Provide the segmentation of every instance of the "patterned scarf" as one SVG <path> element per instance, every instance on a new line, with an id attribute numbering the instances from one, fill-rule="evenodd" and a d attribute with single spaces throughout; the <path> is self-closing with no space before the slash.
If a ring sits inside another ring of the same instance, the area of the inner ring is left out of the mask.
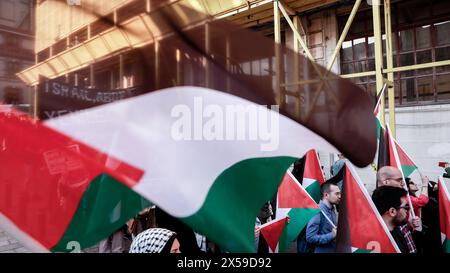
<path id="1" fill-rule="evenodd" d="M 176 236 L 176 233 L 166 229 L 160 228 L 150 228 L 138 234 L 133 241 L 131 245 L 129 253 L 160 253 L 166 246 L 169 242 L 172 243 Z"/>

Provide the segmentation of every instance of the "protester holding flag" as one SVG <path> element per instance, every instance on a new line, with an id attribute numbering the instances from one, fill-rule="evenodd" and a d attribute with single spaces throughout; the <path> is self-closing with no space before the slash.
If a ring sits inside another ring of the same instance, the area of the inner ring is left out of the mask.
<path id="1" fill-rule="evenodd" d="M 323 213 L 315 215 L 308 223 L 306 231 L 306 241 L 315 247 L 314 253 L 331 253 L 335 252 L 335 240 L 337 232 L 336 226 L 337 222 L 337 217 L 335 209 L 335 205 L 339 204 L 341 197 L 341 192 L 339 188 L 336 184 L 326 183 L 321 186 L 321 191 L 322 199 L 319 204 L 319 205 Z"/>
<path id="2" fill-rule="evenodd" d="M 376 207 L 381 215 L 383 220 L 387 226 L 397 245 L 402 253 L 410 253 L 409 244 L 402 233 L 401 227 L 407 223 L 407 219 L 410 208 L 406 197 L 407 193 L 403 188 L 388 186 L 384 186 L 376 189 L 372 195 L 372 199 Z"/>
<path id="3" fill-rule="evenodd" d="M 429 180 L 426 176 L 422 176 L 422 191 L 418 198 L 415 194 L 419 191 L 417 186 L 412 179 L 408 178 L 409 177 L 405 178 L 408 188 L 411 200 L 415 214 L 419 217 L 421 217 L 421 208 L 425 206 L 428 202 L 429 201 L 428 194 L 428 184 Z"/>
<path id="4" fill-rule="evenodd" d="M 340 204 L 338 227 L 338 233 L 336 239 L 336 253 L 400 253 L 400 251 L 391 235 L 389 230 L 371 199 L 369 194 L 359 176 L 352 166 L 346 163 L 340 172 L 343 178 L 343 192 Z"/>
<path id="5" fill-rule="evenodd" d="M 402 174 L 400 170 L 394 167 L 390 166 L 386 166 L 379 169 L 377 173 L 377 185 L 380 189 L 380 187 L 388 186 L 400 188 L 404 189 L 404 182 Z M 409 218 L 410 222 L 402 226 L 401 229 L 403 235 L 407 242 L 407 246 L 409 247 L 410 253 L 414 253 L 418 252 L 415 241 L 421 241 L 422 223 L 420 217 L 414 216 L 416 217 Z M 408 192 L 405 193 L 408 195 Z"/>

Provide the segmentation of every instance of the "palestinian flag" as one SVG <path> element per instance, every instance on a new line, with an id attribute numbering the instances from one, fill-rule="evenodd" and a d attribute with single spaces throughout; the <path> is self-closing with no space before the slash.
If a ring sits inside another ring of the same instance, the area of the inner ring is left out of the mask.
<path id="1" fill-rule="evenodd" d="M 376 118 L 377 130 L 377 138 L 380 139 L 380 136 L 383 134 L 384 128 L 381 121 L 381 103 L 384 98 L 384 91 L 386 90 L 387 86 L 386 82 L 383 86 L 382 90 L 379 95 L 378 93 L 377 100 L 374 110 L 374 114 Z"/>
<path id="2" fill-rule="evenodd" d="M 413 162 L 411 158 L 406 152 L 394 138 L 394 141 L 397 151 L 400 163 L 404 176 L 405 177 L 409 177 L 414 171 L 418 170 L 418 169 L 417 165 Z"/>
<path id="3" fill-rule="evenodd" d="M 292 173 L 297 180 L 302 181 L 302 185 L 306 190 L 311 197 L 319 204 L 321 197 L 320 191 L 320 187 L 325 181 L 317 153 L 315 149 L 311 149 L 303 157 L 294 164 L 294 169 Z"/>
<path id="4" fill-rule="evenodd" d="M 285 252 L 291 243 L 296 240 L 302 229 L 306 226 L 310 219 L 320 212 L 320 208 L 317 204 L 289 171 L 287 171 L 278 189 L 277 198 L 276 218 L 279 219 L 289 216 L 290 220 L 286 227 L 286 234 L 282 239 L 287 241 L 280 243 L 281 247 L 277 248 L 279 252 Z"/>
<path id="5" fill-rule="evenodd" d="M 261 206 L 274 195 L 289 166 L 311 148 L 334 152 L 342 150 L 355 165 L 364 166 L 372 161 L 376 150 L 375 121 L 368 96 L 349 81 L 329 75 L 321 92 L 316 93 L 316 85 L 302 85 L 298 90 L 310 98 L 317 95 L 318 100 L 305 103 L 305 111 L 298 113 L 288 108 L 274 75 L 278 73 L 283 77 L 285 66 L 269 65 L 258 73 L 246 71 L 241 64 L 274 60 L 276 51 L 289 60 L 297 59 L 307 73 L 299 72 L 298 79 L 321 79 L 326 70 L 315 66 L 301 55 L 274 43 L 271 39 L 199 13 L 177 2 L 161 1 L 168 5 L 153 8 L 149 14 L 142 14 L 150 26 L 131 24 L 115 26 L 107 17 L 101 19 L 117 28 L 132 41 L 140 38 L 141 46 L 134 49 L 135 58 L 128 60 L 139 70 L 147 93 L 61 116 L 47 115 L 50 119 L 38 123 L 1 113 L 0 134 L 2 146 L 0 161 L 0 225 L 16 235 L 32 250 L 67 251 L 67 242 L 78 241 L 82 249 L 106 237 L 145 207 L 142 197 L 184 222 L 229 252 L 254 252 L 254 220 Z M 91 100 L 89 91 L 85 89 L 76 99 Z M 142 35 L 140 31 L 154 31 L 153 35 Z M 52 104 L 46 104 L 46 111 L 52 111 Z M 112 192 L 123 194 L 114 200 Z M 43 75 L 53 80 L 58 75 Z M 128 194 L 136 201 L 128 201 Z M 295 71 L 287 65 L 287 71 Z"/>
<path id="6" fill-rule="evenodd" d="M 400 253 L 399 249 L 390 233 L 381 216 L 378 212 L 367 191 L 356 172 L 347 162 L 345 165 L 342 197 L 340 202 L 337 240 L 337 246 L 336 251 L 340 253 Z"/>
<path id="7" fill-rule="evenodd" d="M 441 236 L 443 245 L 443 249 L 445 253 L 450 253 L 450 195 L 443 178 L 441 176 L 438 181 L 439 183 L 439 210 L 440 220 L 439 218 L 440 224 Z"/>
<path id="8" fill-rule="evenodd" d="M 288 219 L 286 215 L 285 217 L 271 221 L 259 227 L 259 231 L 263 236 L 269 247 L 270 252 L 274 253 L 277 252 L 284 252 L 288 248 L 287 241 L 286 237 L 287 231 Z"/>
<path id="9" fill-rule="evenodd" d="M 391 135 L 390 130 L 382 129 L 382 133 L 379 139 L 378 162 L 378 169 L 384 166 L 393 166 L 398 168 L 402 170 L 404 177 L 409 177 L 414 171 L 418 170 L 417 166 L 406 152 L 400 145 Z"/>

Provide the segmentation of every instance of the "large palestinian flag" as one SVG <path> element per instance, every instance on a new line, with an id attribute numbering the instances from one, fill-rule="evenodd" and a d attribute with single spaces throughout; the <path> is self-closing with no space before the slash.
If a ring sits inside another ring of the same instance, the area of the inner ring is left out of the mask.
<path id="1" fill-rule="evenodd" d="M 260 226 L 259 230 L 267 244 L 271 253 L 282 253 L 286 251 L 288 247 L 288 241 L 286 237 L 287 233 L 288 218 L 286 215 L 285 217 L 274 220 Z"/>
<path id="2" fill-rule="evenodd" d="M 312 149 L 305 154 L 302 158 L 295 162 L 294 167 L 292 173 L 298 181 L 302 181 L 302 185 L 306 190 L 311 197 L 319 204 L 321 196 L 320 191 L 320 187 L 325 181 L 317 153 L 315 149 Z"/>
<path id="3" fill-rule="evenodd" d="M 439 217 L 442 242 L 443 244 L 443 249 L 445 253 L 450 253 L 450 194 L 441 175 L 439 178 L 439 213 L 440 217 Z"/>
<path id="4" fill-rule="evenodd" d="M 213 20 L 176 2 L 164 7 L 152 7 L 152 12 L 143 15 L 151 26 L 141 28 L 133 24 L 116 26 L 132 40 L 145 37 L 137 35 L 143 29 L 155 32 L 133 52 L 137 57 L 131 60 L 142 72 L 140 84 L 146 86 L 148 93 L 35 123 L 14 113 L 1 113 L 0 200 L 1 225 L 35 251 L 67 251 L 67 242 L 75 241 L 85 248 L 104 238 L 149 204 L 144 198 L 173 216 L 177 217 L 230 252 L 254 252 L 254 221 L 261 206 L 274 195 L 288 167 L 311 148 L 334 152 L 341 151 L 358 166 L 365 166 L 372 161 L 376 150 L 375 119 L 370 109 L 370 99 L 355 85 L 336 76 L 329 77 L 322 90 L 316 94 L 316 85 L 299 86 L 298 90 L 307 97 L 318 97 L 316 101 L 306 101 L 302 112 L 293 111 L 284 101 L 285 96 L 273 74 L 284 73 L 283 66 L 270 65 L 258 72 L 247 70 L 243 64 L 275 59 L 275 50 L 290 60 L 296 59 L 305 68 L 297 75 L 299 80 L 320 79 L 326 69 L 316 68 L 301 55 L 275 44 L 272 40 L 222 21 Z M 88 89 L 72 99 L 91 99 Z M 51 104 L 46 104 L 46 111 L 51 111 Z M 58 75 L 44 75 L 53 79 Z"/>
<path id="5" fill-rule="evenodd" d="M 418 170 L 417 165 L 413 162 L 411 158 L 395 139 L 392 136 L 390 130 L 386 130 L 385 128 L 381 128 L 381 134 L 379 139 L 378 156 L 378 169 L 384 166 L 393 166 L 399 168 L 402 172 L 405 177 L 409 177 L 414 171 Z"/>
<path id="6" fill-rule="evenodd" d="M 400 251 L 383 220 L 372 201 L 365 187 L 354 169 L 346 162 L 344 172 L 344 178 L 342 194 L 339 210 L 338 232 L 337 236 L 336 251 L 340 253 L 399 253 Z"/>
<path id="7" fill-rule="evenodd" d="M 400 164 L 404 177 L 409 177 L 414 171 L 418 170 L 418 168 L 411 158 L 395 139 L 393 139 L 391 135 L 381 123 L 381 118 L 380 105 L 382 96 L 386 88 L 386 84 L 385 84 L 378 100 L 374 111 L 374 115 L 376 116 L 377 127 L 378 149 L 378 161 L 377 168 L 379 169 L 384 166 L 393 166 L 391 162 L 394 158 L 393 151 L 392 147 L 390 147 L 391 138 L 392 138 L 398 155 Z"/>
<path id="8" fill-rule="evenodd" d="M 320 213 L 320 208 L 317 204 L 289 171 L 287 171 L 278 189 L 277 198 L 276 218 L 279 219 L 289 216 L 289 223 L 286 224 L 285 231 L 285 235 L 279 240 L 286 240 L 285 242 L 281 242 L 277 252 L 285 252 L 291 243 L 297 238 L 299 234 L 309 221 L 313 217 L 318 213 Z"/>

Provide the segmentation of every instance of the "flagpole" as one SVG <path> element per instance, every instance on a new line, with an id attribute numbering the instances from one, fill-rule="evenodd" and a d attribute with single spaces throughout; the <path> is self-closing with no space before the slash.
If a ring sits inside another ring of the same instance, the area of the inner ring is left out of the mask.
<path id="1" fill-rule="evenodd" d="M 412 215 L 414 219 L 416 217 L 410 196 L 408 188 L 406 184 L 405 176 L 404 176 L 400 161 L 398 157 L 397 149 L 395 146 L 395 141 L 393 137 L 392 133 L 388 124 L 386 123 L 385 125 L 388 131 L 389 135 L 390 142 L 392 146 L 392 149 L 394 153 L 394 157 L 398 166 L 401 166 L 398 168 L 402 175 L 403 181 L 403 187 L 406 191 L 407 193 L 407 197 L 410 208 L 411 215 Z"/>
<path id="2" fill-rule="evenodd" d="M 380 93 L 378 97 L 378 99 L 375 106 L 374 111 L 374 113 L 376 109 L 379 105 L 381 101 L 381 100 L 383 97 L 384 92 L 387 86 L 387 82 L 386 84 L 385 82 Z"/>
<path id="3" fill-rule="evenodd" d="M 322 215 L 324 216 L 333 227 L 333 228 L 337 229 L 337 227 L 335 225 L 323 211 L 321 210 Z"/>

